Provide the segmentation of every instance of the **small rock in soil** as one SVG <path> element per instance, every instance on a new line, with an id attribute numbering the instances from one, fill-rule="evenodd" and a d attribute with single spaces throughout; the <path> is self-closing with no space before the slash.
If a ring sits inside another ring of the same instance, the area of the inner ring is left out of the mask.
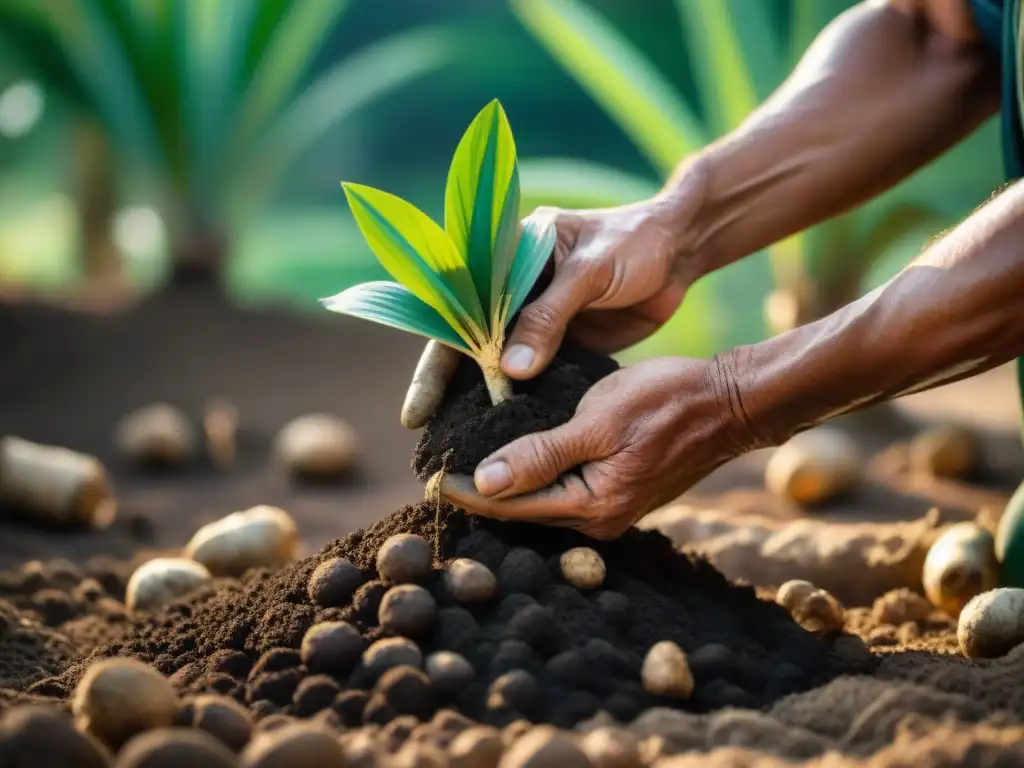
<path id="1" fill-rule="evenodd" d="M 423 655 L 419 647 L 412 641 L 402 637 L 380 639 L 367 648 L 362 657 L 362 666 L 372 682 L 376 680 L 388 670 L 400 666 L 423 667 Z"/>
<path id="2" fill-rule="evenodd" d="M 974 597 L 964 608 L 959 617 L 958 640 L 962 653 L 969 658 L 994 658 L 1004 655 L 1024 641 L 1024 589 L 1007 587 L 989 591 Z"/>
<path id="3" fill-rule="evenodd" d="M 365 581 L 362 572 L 346 558 L 331 558 L 319 564 L 310 577 L 308 587 L 308 594 L 311 601 L 322 607 L 342 607 L 350 602 L 354 593 Z"/>
<path id="4" fill-rule="evenodd" d="M 434 598 L 426 589 L 414 584 L 403 584 L 391 588 L 384 596 L 379 607 L 379 623 L 384 630 L 391 633 L 416 638 L 426 635 L 434 626 L 437 614 L 437 608 Z"/>
<path id="5" fill-rule="evenodd" d="M 192 728 L 159 728 L 137 735 L 124 745 L 118 755 L 115 768 L 237 768 L 237 762 L 234 753 L 218 740 L 204 731 Z"/>
<path id="6" fill-rule="evenodd" d="M 435 710 L 435 695 L 432 683 L 422 670 L 409 666 L 399 666 L 386 671 L 378 681 L 367 705 L 367 712 L 374 710 L 379 711 L 386 709 L 397 715 L 411 715 L 421 720 L 428 720 Z M 366 718 L 371 722 L 381 722 L 372 718 Z"/>
<path id="7" fill-rule="evenodd" d="M 347 422 L 332 414 L 308 414 L 295 419 L 283 427 L 276 438 L 275 447 L 278 460 L 296 480 L 327 480 L 344 476 L 351 468 L 357 459 L 360 449 L 359 440 L 354 430 Z"/>
<path id="8" fill-rule="evenodd" d="M 564 552 L 559 559 L 559 566 L 564 579 L 573 586 L 585 590 L 595 589 L 601 586 L 606 576 L 606 566 L 600 555 L 594 550 L 588 547 L 577 547 Z"/>
<path id="9" fill-rule="evenodd" d="M 516 710 L 528 716 L 536 715 L 542 706 L 542 696 L 540 687 L 535 677 L 527 671 L 521 669 L 517 669 L 503 674 L 493 681 L 488 692 L 487 707 L 493 709 L 499 709 L 506 706 Z"/>
<path id="10" fill-rule="evenodd" d="M 313 673 L 342 674 L 352 668 L 360 659 L 364 651 L 364 642 L 357 629 L 347 622 L 331 621 L 313 625 L 303 637 L 301 648 L 301 660 Z"/>
<path id="11" fill-rule="evenodd" d="M 247 710 L 234 700 L 223 696 L 203 695 L 196 698 L 192 704 L 191 725 L 208 733 L 236 752 L 242 749 L 249 740 L 253 729 L 253 723 Z"/>
<path id="12" fill-rule="evenodd" d="M 433 554 L 430 544 L 422 536 L 406 533 L 395 535 L 386 540 L 380 549 L 376 559 L 376 567 L 381 579 L 387 584 L 422 583 L 431 574 Z"/>
<path id="13" fill-rule="evenodd" d="M 685 654 L 679 646 L 669 640 L 654 644 L 643 661 L 642 676 L 644 688 L 654 695 L 687 699 L 692 695 L 694 688 L 694 680 Z"/>
<path id="14" fill-rule="evenodd" d="M 331 706 L 340 692 L 340 687 L 334 679 L 325 675 L 314 675 L 305 678 L 299 683 L 293 698 L 293 715 L 302 718 L 308 718 Z"/>
<path id="15" fill-rule="evenodd" d="M 132 462 L 143 467 L 173 467 L 183 464 L 194 455 L 196 446 L 195 428 L 184 413 L 178 408 L 167 403 L 156 403 L 141 408 L 123 417 L 116 427 L 115 440 L 118 450 Z"/>
<path id="16" fill-rule="evenodd" d="M 241 754 L 241 768 L 342 768 L 345 764 L 345 756 L 337 737 L 325 728 L 303 723 L 291 723 L 267 732 L 261 733 L 253 739 Z"/>
<path id="17" fill-rule="evenodd" d="M 439 651 L 428 656 L 425 661 L 425 670 L 432 683 L 439 693 L 450 695 L 457 693 L 472 682 L 475 673 L 472 665 L 464 656 L 450 651 Z"/>
<path id="18" fill-rule="evenodd" d="M 79 728 L 95 736 L 115 750 L 132 736 L 142 731 L 172 725 L 177 705 L 177 696 L 170 681 L 150 666 L 132 659 L 120 658 L 100 661 L 93 664 L 82 678 L 74 693 L 72 710 Z"/>
<path id="19" fill-rule="evenodd" d="M 52 768 L 108 768 L 110 757 L 108 750 L 98 741 L 87 734 L 77 731 L 70 716 L 65 712 L 53 707 L 38 705 L 22 705 L 9 709 L 0 720 L 0 763 L 7 768 L 35 768 L 42 765 Z"/>
<path id="20" fill-rule="evenodd" d="M 481 563 L 467 558 L 457 558 L 450 565 L 444 576 L 445 586 L 454 599 L 463 603 L 476 603 L 489 601 L 494 597 L 497 591 L 497 579 L 489 568 Z"/>

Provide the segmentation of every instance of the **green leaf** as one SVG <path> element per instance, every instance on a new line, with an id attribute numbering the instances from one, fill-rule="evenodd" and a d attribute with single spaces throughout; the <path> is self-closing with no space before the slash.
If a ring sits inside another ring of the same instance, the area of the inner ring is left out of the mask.
<path id="1" fill-rule="evenodd" d="M 498 101 L 494 100 L 478 113 L 458 144 L 448 174 L 445 199 L 445 229 L 467 263 L 483 308 L 491 318 L 505 281 L 514 246 L 514 236 L 519 214 L 519 189 L 514 139 L 506 114 Z"/>
<path id="2" fill-rule="evenodd" d="M 790 45 L 790 64 L 794 65 L 803 55 L 819 33 L 836 17 L 855 4 L 856 0 L 814 0 L 810 2 L 792 2 Z"/>
<path id="3" fill-rule="evenodd" d="M 529 218 L 523 222 L 522 230 L 506 288 L 509 304 L 505 315 L 506 319 L 511 318 L 521 307 L 552 254 L 557 238 L 557 231 L 552 219 L 546 216 Z"/>
<path id="4" fill-rule="evenodd" d="M 660 191 L 661 185 L 651 179 L 643 177 L 612 167 L 581 159 L 556 157 L 552 158 L 532 158 L 519 161 L 520 176 L 523 189 L 522 211 L 526 213 L 539 206 L 548 205 L 569 208 L 599 208 L 629 204 L 652 197 Z"/>
<path id="5" fill-rule="evenodd" d="M 591 9 L 577 0 L 512 0 L 511 5 L 518 17 L 548 51 L 605 110 L 656 168 L 667 176 L 684 156 L 704 146 L 711 138 L 690 104 L 683 100 L 668 80 L 612 25 Z"/>
<path id="6" fill-rule="evenodd" d="M 403 285 L 385 281 L 376 281 L 354 286 L 332 297 L 320 300 L 321 305 L 331 311 L 367 320 L 437 340 L 469 354 L 469 348 L 436 310 L 419 299 Z"/>
<path id="7" fill-rule="evenodd" d="M 342 183 L 355 219 L 363 235 L 380 262 L 393 278 L 439 312 L 450 325 L 468 341 L 487 329 L 472 279 L 466 264 L 449 236 L 433 220 L 409 203 L 391 194 L 362 185 Z"/>
<path id="8" fill-rule="evenodd" d="M 776 86 L 782 77 L 778 42 L 774 37 L 767 6 L 763 0 L 744 2 L 737 8 L 731 0 L 676 0 L 687 44 L 706 114 L 711 115 L 716 137 L 726 133 L 740 124 Z M 766 76 L 759 84 L 759 72 Z"/>

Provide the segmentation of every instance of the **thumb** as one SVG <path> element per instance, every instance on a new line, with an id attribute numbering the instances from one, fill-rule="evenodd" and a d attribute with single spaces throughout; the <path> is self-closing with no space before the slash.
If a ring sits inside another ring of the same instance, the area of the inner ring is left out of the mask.
<path id="1" fill-rule="evenodd" d="M 591 283 L 567 262 L 556 268 L 551 283 L 539 298 L 524 307 L 509 338 L 502 360 L 502 370 L 510 377 L 516 379 L 528 379 L 534 377 L 544 370 L 554 357 L 564 338 L 569 323 L 577 313 L 593 300 Z"/>
<path id="2" fill-rule="evenodd" d="M 590 437 L 590 431 L 585 429 L 581 420 L 577 417 L 565 424 L 548 431 L 530 434 L 513 441 L 481 462 L 474 474 L 474 481 L 478 492 L 483 496 L 504 498 L 534 491 L 548 486 L 570 469 L 596 458 Z"/>

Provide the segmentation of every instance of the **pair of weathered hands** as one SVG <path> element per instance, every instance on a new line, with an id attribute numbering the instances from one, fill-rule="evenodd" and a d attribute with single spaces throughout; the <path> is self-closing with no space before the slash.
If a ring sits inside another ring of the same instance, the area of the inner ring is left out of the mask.
<path id="1" fill-rule="evenodd" d="M 473 477 L 446 476 L 440 492 L 452 501 L 482 515 L 572 527 L 596 538 L 615 538 L 651 509 L 667 502 L 736 453 L 735 428 L 714 360 L 661 358 L 626 367 L 601 380 L 584 396 L 573 419 L 561 427 L 517 439 L 480 463 Z M 501 367 L 509 377 L 519 380 L 535 377 L 550 363 L 567 332 L 591 349 L 611 354 L 639 341 L 656 331 L 677 309 L 687 289 L 707 269 L 689 251 L 685 236 L 686 218 L 677 203 L 669 206 L 657 198 L 631 206 L 591 211 L 538 210 L 533 216 L 554 217 L 558 233 L 552 282 L 537 300 L 526 306 L 506 343 Z M 402 413 L 402 424 L 411 429 L 422 427 L 434 411 L 459 360 L 459 352 L 430 341 L 415 372 Z M 562 474 L 579 465 L 580 474 Z"/>

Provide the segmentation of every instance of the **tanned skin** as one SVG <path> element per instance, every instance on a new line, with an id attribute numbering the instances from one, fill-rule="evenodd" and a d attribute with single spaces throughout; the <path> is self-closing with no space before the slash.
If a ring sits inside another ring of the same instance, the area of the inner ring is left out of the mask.
<path id="1" fill-rule="evenodd" d="M 982 44 L 966 0 L 867 0 L 845 12 L 823 31 L 782 86 L 734 132 L 683 162 L 659 195 L 636 205 L 591 211 L 541 210 L 534 215 L 554 217 L 559 231 L 551 286 L 525 309 L 507 344 L 502 368 L 514 379 L 534 378 L 551 361 L 566 331 L 593 348 L 612 353 L 651 335 L 675 312 L 689 287 L 702 276 L 806 228 L 844 212 L 885 191 L 966 137 L 999 108 L 999 72 Z M 473 477 L 446 476 L 440 491 L 457 505 L 487 516 L 573 527 L 599 539 L 617 537 L 647 512 L 671 500 L 719 466 L 751 449 L 775 445 L 833 416 L 985 371 L 1024 353 L 1024 185 L 1014 184 L 926 249 L 914 263 L 881 288 L 825 318 L 760 343 L 728 351 L 712 359 L 660 358 L 623 368 L 592 387 L 567 425 L 514 440 L 481 463 Z M 459 354 L 432 341 L 421 358 L 401 416 L 406 427 L 421 427 L 437 406 Z"/>

